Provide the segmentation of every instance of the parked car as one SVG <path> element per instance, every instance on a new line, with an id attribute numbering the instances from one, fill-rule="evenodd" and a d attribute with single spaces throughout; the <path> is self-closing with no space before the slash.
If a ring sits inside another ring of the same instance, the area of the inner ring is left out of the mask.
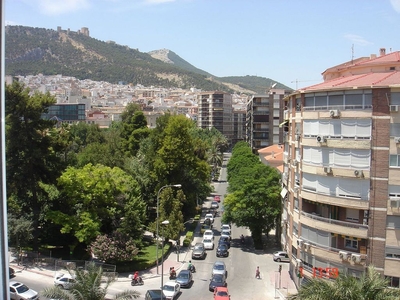
<path id="1" fill-rule="evenodd" d="M 214 300 L 230 300 L 230 296 L 227 287 L 215 287 L 214 290 Z"/>
<path id="2" fill-rule="evenodd" d="M 178 275 L 176 279 L 176 282 L 180 284 L 180 287 L 190 287 L 191 284 L 193 280 L 192 273 L 190 270 L 181 270 Z"/>
<path id="3" fill-rule="evenodd" d="M 229 255 L 228 247 L 226 243 L 220 243 L 217 248 L 216 252 L 216 256 L 219 257 L 228 257 Z"/>
<path id="4" fill-rule="evenodd" d="M 145 300 L 165 300 L 166 298 L 161 289 L 154 289 L 152 290 L 147 290 L 145 296 Z"/>
<path id="5" fill-rule="evenodd" d="M 212 225 L 202 224 L 200 232 L 202 235 L 206 230 L 210 230 L 212 229 Z"/>
<path id="6" fill-rule="evenodd" d="M 221 236 L 227 236 L 230 242 L 231 240 L 231 232 L 226 230 L 222 230 L 224 231 L 221 231 Z"/>
<path id="7" fill-rule="evenodd" d="M 65 274 L 61 273 L 56 275 L 54 279 L 54 285 L 64 289 L 70 289 L 75 282 L 76 282 L 72 275 L 70 274 Z"/>
<path id="8" fill-rule="evenodd" d="M 229 224 L 222 224 L 221 227 L 221 231 L 231 231 L 231 228 Z"/>
<path id="9" fill-rule="evenodd" d="M 211 275 L 219 274 L 224 275 L 226 275 L 226 266 L 224 262 L 222 261 L 216 261 L 213 266 Z"/>
<path id="10" fill-rule="evenodd" d="M 176 297 L 180 292 L 180 284 L 176 282 L 172 281 L 169 281 L 165 283 L 162 289 L 163 289 L 163 293 L 166 298 L 166 299 L 170 299 L 172 300 L 176 298 Z"/>
<path id="11" fill-rule="evenodd" d="M 31 289 L 24 284 L 20 282 L 16 281 L 10 281 L 9 283 L 10 295 L 10 299 L 15 300 L 35 300 L 39 299 L 38 293 L 35 290 Z"/>
<path id="12" fill-rule="evenodd" d="M 215 208 L 213 209 L 218 208 L 219 208 L 219 205 L 217 201 L 212 201 L 211 204 L 211 208 Z"/>
<path id="13" fill-rule="evenodd" d="M 212 213 L 208 213 L 205 215 L 205 219 L 210 219 L 212 224 L 213 222 L 214 224 L 214 215 Z"/>
<path id="14" fill-rule="evenodd" d="M 203 239 L 207 238 L 212 239 L 214 239 L 214 234 L 213 230 L 206 230 L 203 234 Z"/>
<path id="15" fill-rule="evenodd" d="M 206 250 L 213 250 L 214 248 L 214 243 L 213 239 L 209 238 L 204 238 L 203 241 L 202 241 Z"/>
<path id="16" fill-rule="evenodd" d="M 221 201 L 220 195 L 215 195 L 214 197 L 214 201 L 219 202 Z"/>
<path id="17" fill-rule="evenodd" d="M 273 260 L 277 262 L 290 262 L 290 259 L 288 253 L 284 251 L 277 251 L 273 253 Z"/>
<path id="18" fill-rule="evenodd" d="M 220 236 L 218 243 L 218 244 L 225 243 L 228 247 L 229 249 L 230 247 L 230 240 L 229 236 Z"/>
<path id="19" fill-rule="evenodd" d="M 210 280 L 209 286 L 209 290 L 213 292 L 216 287 L 225 287 L 226 285 L 226 280 L 225 275 L 219 274 L 214 274 Z"/>
<path id="20" fill-rule="evenodd" d="M 193 249 L 192 254 L 192 259 L 205 259 L 206 255 L 206 253 L 205 248 L 203 243 L 196 243 Z"/>

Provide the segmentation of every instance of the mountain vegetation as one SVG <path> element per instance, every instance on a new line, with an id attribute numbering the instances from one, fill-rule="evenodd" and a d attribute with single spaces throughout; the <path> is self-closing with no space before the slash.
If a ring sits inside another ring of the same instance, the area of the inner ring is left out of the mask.
<path id="1" fill-rule="evenodd" d="M 6 52 L 5 56 L 6 74 L 14 76 L 19 75 L 25 76 L 38 74 L 51 75 L 61 74 L 65 76 L 71 76 L 82 80 L 88 79 L 113 83 L 124 82 L 129 84 L 170 88 L 179 88 L 188 89 L 194 87 L 206 91 L 218 90 L 227 92 L 263 93 L 276 81 L 270 79 L 255 76 L 237 77 L 229 77 L 219 78 L 195 67 L 170 50 L 164 51 L 168 57 L 169 63 L 159 59 L 153 58 L 151 54 L 146 53 L 112 42 L 106 42 L 72 31 L 37 28 L 22 26 L 6 26 L 5 44 Z M 289 88 L 279 83 L 278 88 Z"/>

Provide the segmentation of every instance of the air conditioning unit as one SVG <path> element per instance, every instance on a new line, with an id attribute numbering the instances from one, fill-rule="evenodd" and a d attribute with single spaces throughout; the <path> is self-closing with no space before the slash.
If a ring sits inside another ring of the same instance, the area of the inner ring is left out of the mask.
<path id="1" fill-rule="evenodd" d="M 400 137 L 394 137 L 394 140 L 396 144 L 400 143 Z"/>
<path id="2" fill-rule="evenodd" d="M 317 136 L 316 139 L 317 142 L 320 143 L 326 143 L 327 139 L 327 137 L 325 136 Z"/>
<path id="3" fill-rule="evenodd" d="M 340 113 L 339 110 L 331 110 L 329 111 L 330 117 L 334 118 L 332 117 L 339 117 Z"/>
<path id="4" fill-rule="evenodd" d="M 343 251 L 339 251 L 339 255 L 340 259 L 344 260 L 348 260 L 349 256 L 349 254 L 347 252 Z"/>
<path id="5" fill-rule="evenodd" d="M 400 199 L 392 199 L 391 198 L 390 203 L 391 208 L 399 208 L 400 206 Z"/>
<path id="6" fill-rule="evenodd" d="M 302 248 L 303 247 L 303 243 L 304 243 L 302 239 L 298 239 L 297 242 L 298 247 Z"/>
<path id="7" fill-rule="evenodd" d="M 390 111 L 393 112 L 398 112 L 399 108 L 399 106 L 397 105 L 390 105 Z"/>
<path id="8" fill-rule="evenodd" d="M 311 245 L 308 243 L 304 243 L 304 246 L 305 250 L 309 250 Z"/>
<path id="9" fill-rule="evenodd" d="M 324 172 L 328 174 L 332 173 L 332 168 L 330 167 L 324 167 Z"/>
<path id="10" fill-rule="evenodd" d="M 354 262 L 358 263 L 361 262 L 361 255 L 359 254 L 352 254 L 351 256 L 351 260 Z"/>
<path id="11" fill-rule="evenodd" d="M 355 170 L 354 173 L 355 176 L 358 177 L 363 177 L 364 175 L 362 170 Z"/>

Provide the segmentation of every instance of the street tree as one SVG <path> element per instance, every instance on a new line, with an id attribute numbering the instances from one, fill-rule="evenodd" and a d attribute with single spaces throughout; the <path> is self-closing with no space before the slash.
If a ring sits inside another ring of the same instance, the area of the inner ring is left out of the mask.
<path id="1" fill-rule="evenodd" d="M 289 300 L 317 300 L 321 299 L 332 300 L 391 300 L 400 299 L 400 290 L 388 288 L 388 280 L 382 277 L 373 266 L 369 266 L 360 278 L 353 277 L 352 274 L 343 273 L 339 275 L 339 277 L 333 280 L 329 280 L 318 278 L 311 278 L 307 284 L 301 286 L 297 294 L 291 295 L 286 298 Z"/>
<path id="2" fill-rule="evenodd" d="M 224 207 L 223 222 L 232 222 L 239 226 L 244 226 L 249 228 L 256 248 L 262 248 L 262 233 L 268 234 L 270 230 L 274 228 L 281 213 L 279 175 L 276 170 L 268 166 L 259 163 L 252 168 L 247 177 L 243 177 L 240 187 L 233 192 L 227 195 L 224 200 Z"/>
<path id="3" fill-rule="evenodd" d="M 54 299 L 73 300 L 105 300 L 109 286 L 115 281 L 115 277 L 107 274 L 104 272 L 102 267 L 93 263 L 88 264 L 86 269 L 80 269 L 70 270 L 70 275 L 75 277 L 75 282 L 68 291 L 58 286 L 49 287 L 44 289 L 41 293 L 43 297 Z M 139 299 L 140 294 L 137 290 L 127 290 L 116 295 L 114 299 L 119 300 Z"/>

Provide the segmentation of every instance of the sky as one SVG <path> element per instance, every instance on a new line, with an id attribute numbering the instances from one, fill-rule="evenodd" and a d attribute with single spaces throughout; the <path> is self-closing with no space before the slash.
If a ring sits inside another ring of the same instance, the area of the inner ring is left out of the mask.
<path id="1" fill-rule="evenodd" d="M 20 25 L 57 30 L 58 26 L 75 31 L 85 27 L 89 28 L 90 36 L 101 41 L 111 41 L 137 49 L 142 52 L 163 49 L 169 49 L 194 66 L 218 77 L 231 76 L 258 76 L 272 79 L 294 89 L 309 86 L 322 82 L 322 72 L 329 68 L 356 58 L 379 54 L 379 48 L 385 48 L 387 53 L 400 50 L 399 30 L 400 26 L 400 0 L 5 0 L 5 25 Z"/>

